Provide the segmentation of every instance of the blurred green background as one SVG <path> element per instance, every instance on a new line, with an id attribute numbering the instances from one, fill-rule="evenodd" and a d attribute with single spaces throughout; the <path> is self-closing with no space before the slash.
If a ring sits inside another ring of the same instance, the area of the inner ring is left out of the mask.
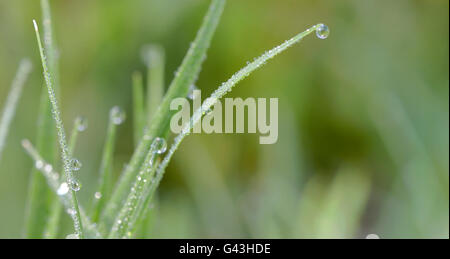
<path id="1" fill-rule="evenodd" d="M 383 238 L 449 238 L 449 2 L 444 0 L 359 1 L 229 0 L 213 40 L 197 84 L 205 97 L 250 60 L 314 24 L 322 22 L 330 27 L 331 33 L 327 41 L 311 36 L 270 62 L 236 87 L 228 97 L 279 97 L 279 139 L 275 145 L 259 145 L 259 134 L 238 134 L 192 135 L 182 144 L 168 170 L 154 205 L 155 219 L 151 231 L 153 237 L 192 238 L 210 237 L 295 238 L 363 238 L 372 232 Z M 79 176 L 82 182 L 81 203 L 87 204 L 93 196 L 109 111 L 114 104 L 127 110 L 128 121 L 120 127 L 115 157 L 115 176 L 119 174 L 133 151 L 131 108 L 131 73 L 137 70 L 146 71 L 141 55 L 142 46 L 151 43 L 164 45 L 166 52 L 166 84 L 170 82 L 198 29 L 209 3 L 205 0 L 135 0 L 63 1 L 51 0 L 54 26 L 60 57 L 61 104 L 66 131 L 70 130 L 76 115 L 85 115 L 89 121 L 89 129 L 82 133 L 75 154 L 84 164 Z M 0 168 L 0 238 L 22 238 L 25 206 L 32 162 L 19 145 L 23 137 L 35 141 L 37 112 L 43 79 L 32 22 L 33 17 L 41 22 L 40 1 L 20 0 L 0 0 L 0 106 L 2 108 L 20 59 L 29 56 L 35 65 L 32 75 L 26 86 L 14 119 Z M 67 229 L 61 233 L 62 238 L 72 230 L 67 216 Z"/>

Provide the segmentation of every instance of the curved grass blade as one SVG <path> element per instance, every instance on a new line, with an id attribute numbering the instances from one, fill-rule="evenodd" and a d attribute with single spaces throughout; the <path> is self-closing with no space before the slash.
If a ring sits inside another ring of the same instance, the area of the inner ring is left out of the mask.
<path id="1" fill-rule="evenodd" d="M 268 51 L 240 70 L 232 76 L 229 80 L 225 82 L 217 89 L 203 102 L 201 107 L 195 111 L 190 121 L 190 123 L 185 125 L 181 133 L 175 137 L 174 142 L 170 148 L 167 155 L 164 158 L 156 170 L 155 179 L 149 179 L 151 183 L 148 188 L 149 189 L 143 191 L 144 195 L 139 198 L 145 203 L 149 203 L 163 176 L 166 168 L 170 161 L 173 155 L 184 138 L 190 134 L 190 131 L 196 123 L 198 123 L 202 116 L 221 98 L 227 93 L 231 91 L 234 86 L 260 67 L 264 65 L 268 61 L 298 42 L 306 36 L 317 30 L 321 25 L 319 24 L 314 26 L 286 41 L 282 44 Z"/>
<path id="2" fill-rule="evenodd" d="M 20 63 L 15 78 L 12 83 L 11 89 L 6 100 L 2 115 L 0 122 L 0 163 L 2 156 L 2 152 L 4 148 L 6 139 L 12 119 L 14 116 L 19 98 L 20 98 L 22 91 L 24 85 L 32 68 L 31 62 L 27 59 L 23 59 Z"/>
<path id="3" fill-rule="evenodd" d="M 166 137 L 169 133 L 169 125 L 172 112 L 170 109 L 170 103 L 174 98 L 187 96 L 190 87 L 195 81 L 200 71 L 202 63 L 206 56 L 206 52 L 210 44 L 214 32 L 220 19 L 225 4 L 225 0 L 213 0 L 193 43 L 178 70 L 163 99 L 148 128 L 141 139 L 140 143 L 135 150 L 129 164 L 125 169 L 115 189 L 110 201 L 109 201 L 101 218 L 101 224 L 104 224 L 107 229 L 111 227 L 116 216 L 120 210 L 124 201 L 127 197 L 127 192 L 131 187 L 133 181 L 136 177 L 140 166 L 147 155 L 148 151 L 153 140 L 157 136 Z"/>
<path id="4" fill-rule="evenodd" d="M 52 190 L 58 197 L 59 200 L 63 205 L 70 217 L 75 213 L 72 204 L 72 193 L 68 190 L 62 190 L 63 181 L 61 181 L 59 173 L 55 171 L 53 166 L 45 161 L 38 152 L 29 141 L 25 139 L 22 141 L 22 145 L 25 150 L 30 156 L 34 160 L 36 169 L 43 174 L 49 186 Z M 80 205 L 79 209 L 80 213 L 80 217 L 85 227 L 86 233 L 86 237 L 91 238 L 101 238 L 101 236 L 95 225 L 92 222 L 87 215 L 84 209 Z"/>
<path id="5" fill-rule="evenodd" d="M 55 121 L 61 152 L 61 156 L 63 164 L 65 175 L 68 181 L 73 183 L 74 179 L 72 169 L 70 162 L 71 160 L 69 151 L 67 146 L 66 137 L 64 131 L 63 123 L 60 117 L 60 111 L 57 100 L 55 94 L 52 81 L 48 67 L 45 54 L 42 45 L 39 32 L 38 27 L 35 20 L 33 20 L 42 63 L 44 74 L 44 76 L 49 96 L 50 101 L 52 106 L 52 111 L 53 117 Z M 84 238 L 83 229 L 78 206 L 78 203 L 75 192 L 72 188 L 71 202 L 75 212 L 72 216 L 74 222 L 74 226 L 76 234 L 79 238 Z"/>

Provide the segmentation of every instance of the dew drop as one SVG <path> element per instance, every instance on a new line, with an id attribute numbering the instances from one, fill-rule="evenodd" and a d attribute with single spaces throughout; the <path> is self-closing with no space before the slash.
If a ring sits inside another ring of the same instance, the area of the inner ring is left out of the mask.
<path id="1" fill-rule="evenodd" d="M 73 171 L 79 171 L 81 169 L 82 165 L 82 163 L 78 160 L 74 158 L 74 159 L 71 160 L 71 166 Z"/>
<path id="2" fill-rule="evenodd" d="M 61 184 L 57 190 L 57 194 L 60 196 L 67 194 L 69 190 L 69 187 L 67 183 L 65 182 L 61 183 Z"/>
<path id="3" fill-rule="evenodd" d="M 115 125 L 118 125 L 123 123 L 126 117 L 126 115 L 124 111 L 118 106 L 114 106 L 110 111 L 110 117 L 112 121 Z"/>
<path id="4" fill-rule="evenodd" d="M 44 165 L 44 162 L 40 160 L 37 160 L 35 163 L 35 167 L 38 169 L 42 169 Z"/>
<path id="5" fill-rule="evenodd" d="M 73 216 L 75 214 L 75 210 L 71 208 L 69 208 L 68 210 L 67 208 L 67 213 L 71 216 Z"/>
<path id="6" fill-rule="evenodd" d="M 96 192 L 94 195 L 94 196 L 96 199 L 100 199 L 102 196 L 103 195 L 99 192 Z"/>
<path id="7" fill-rule="evenodd" d="M 77 192 L 81 189 L 81 185 L 77 180 L 73 179 L 69 181 L 69 186 L 73 191 Z"/>
<path id="8" fill-rule="evenodd" d="M 52 165 L 48 164 L 47 163 L 44 167 L 44 171 L 47 173 L 51 173 L 53 170 L 53 169 Z"/>
<path id="9" fill-rule="evenodd" d="M 316 36 L 320 39 L 326 39 L 329 35 L 330 32 L 328 26 L 327 26 L 323 24 L 318 24 L 316 28 Z"/>
<path id="10" fill-rule="evenodd" d="M 88 125 L 88 121 L 84 116 L 80 116 L 76 118 L 77 128 L 78 131 L 81 132 L 85 131 L 87 129 Z"/>
<path id="11" fill-rule="evenodd" d="M 152 145 L 155 149 L 155 152 L 159 154 L 163 154 L 167 149 L 167 145 L 166 141 L 162 138 L 156 137 L 152 144 Z"/>

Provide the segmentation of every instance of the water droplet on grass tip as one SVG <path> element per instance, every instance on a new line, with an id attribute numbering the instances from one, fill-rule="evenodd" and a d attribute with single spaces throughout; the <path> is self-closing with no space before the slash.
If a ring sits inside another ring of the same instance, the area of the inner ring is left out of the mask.
<path id="1" fill-rule="evenodd" d="M 157 137 L 153 142 L 152 145 L 155 149 L 155 152 L 159 154 L 163 154 L 167 149 L 167 144 L 165 140 L 165 139 Z"/>
<path id="2" fill-rule="evenodd" d="M 327 26 L 323 24 L 318 24 L 316 30 L 316 36 L 320 39 L 326 39 L 329 35 L 330 32 L 328 26 Z"/>
<path id="3" fill-rule="evenodd" d="M 62 182 L 57 191 L 57 194 L 60 196 L 67 194 L 69 190 L 69 187 L 67 183 L 66 182 Z"/>
<path id="4" fill-rule="evenodd" d="M 74 158 L 74 159 L 71 160 L 71 166 L 73 171 L 79 171 L 81 169 L 82 165 L 82 163 L 78 160 Z"/>
<path id="5" fill-rule="evenodd" d="M 122 124 L 124 121 L 126 117 L 126 115 L 124 111 L 118 106 L 114 106 L 111 110 L 110 113 L 110 117 L 113 123 L 117 125 Z"/>

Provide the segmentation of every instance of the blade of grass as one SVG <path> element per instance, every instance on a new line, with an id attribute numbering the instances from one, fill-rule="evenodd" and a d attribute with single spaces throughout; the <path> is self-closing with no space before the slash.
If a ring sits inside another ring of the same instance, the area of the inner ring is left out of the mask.
<path id="1" fill-rule="evenodd" d="M 11 89 L 6 100 L 2 115 L 0 122 L 0 161 L 1 163 L 2 154 L 5 144 L 6 139 L 10 126 L 11 122 L 16 110 L 17 104 L 22 92 L 23 87 L 31 71 L 32 67 L 30 60 L 24 58 L 20 63 L 15 77 L 12 83 Z"/>
<path id="2" fill-rule="evenodd" d="M 44 234 L 44 237 L 48 239 L 53 239 L 57 237 L 60 220 L 62 213 L 63 205 L 58 199 L 54 199 L 51 206 L 50 215 L 48 219 Z M 73 154 L 77 143 L 78 135 L 80 131 L 84 130 L 84 118 L 80 117 L 77 117 L 74 122 L 71 135 L 69 142 L 69 154 Z M 64 175 L 59 176 L 64 182 Z"/>
<path id="3" fill-rule="evenodd" d="M 143 164 L 129 195 L 128 196 L 124 206 L 121 210 L 115 221 L 111 231 L 108 237 L 111 238 L 127 238 L 131 237 L 131 233 L 129 230 L 133 228 L 134 221 L 132 219 L 134 218 L 135 212 L 139 207 L 140 198 L 144 192 L 146 183 L 152 178 L 151 175 L 153 174 L 154 170 L 155 159 L 158 153 L 158 137 L 152 144 L 149 152 Z"/>
<path id="4" fill-rule="evenodd" d="M 61 157 L 63 164 L 65 175 L 68 181 L 73 184 L 74 180 L 72 169 L 70 162 L 71 160 L 67 145 L 65 136 L 63 123 L 60 117 L 60 111 L 53 87 L 52 81 L 41 41 L 39 32 L 38 27 L 35 20 L 33 20 L 34 25 L 40 54 L 41 57 L 45 80 L 49 96 L 50 101 L 52 105 L 52 111 L 53 117 L 55 121 L 61 152 Z M 84 238 L 83 229 L 78 206 L 78 202 L 76 196 L 75 190 L 71 189 L 72 194 L 71 199 L 72 205 L 75 212 L 73 215 L 74 226 L 76 234 L 79 238 Z"/>
<path id="5" fill-rule="evenodd" d="M 306 36 L 316 31 L 316 29 L 320 27 L 320 23 L 314 26 L 286 41 L 282 44 L 268 51 L 240 70 L 232 76 L 229 80 L 225 82 L 217 89 L 212 93 L 210 97 L 205 100 L 200 108 L 196 110 L 191 118 L 190 123 L 184 126 L 182 132 L 174 138 L 174 142 L 170 148 L 167 155 L 164 158 L 156 170 L 155 179 L 146 179 L 151 183 L 148 187 L 148 189 L 142 191 L 143 195 L 138 198 L 147 205 L 151 199 L 163 176 L 166 168 L 170 161 L 173 155 L 184 138 L 190 134 L 190 131 L 196 123 L 198 123 L 202 116 L 216 103 L 218 99 L 222 98 L 226 93 L 230 92 L 235 85 L 250 75 L 254 71 L 265 64 L 268 61 L 298 42 Z M 144 167 L 154 166 L 144 164 L 141 170 L 150 170 Z M 142 211 L 138 211 L 134 213 L 142 213 Z M 152 150 L 150 150 L 149 155 L 150 155 Z"/>
<path id="6" fill-rule="evenodd" d="M 100 175 L 99 182 L 95 195 L 93 205 L 93 211 L 92 218 L 93 222 L 98 222 L 100 214 L 103 209 L 105 204 L 108 200 L 110 196 L 112 184 L 112 167 L 115 139 L 116 141 L 116 133 L 118 124 L 116 118 L 117 114 L 119 108 L 116 106 L 111 109 L 107 132 L 106 137 L 105 145 L 104 146 L 99 175 Z"/>
<path id="7" fill-rule="evenodd" d="M 26 217 L 26 236 L 29 238 L 39 238 L 43 237 L 45 226 L 52 201 L 56 199 L 52 194 L 47 185 L 45 178 L 33 167 L 31 174 L 28 203 Z M 51 105 L 45 86 L 41 92 L 40 106 L 38 115 L 37 136 L 36 146 L 38 150 L 46 160 L 52 163 L 56 162 L 56 144 L 57 142 L 56 131 L 51 112 Z M 54 79 L 54 87 L 57 95 L 59 91 L 57 53 L 52 31 L 52 23 L 50 7 L 48 0 L 41 0 L 41 9 L 44 22 L 43 26 L 44 34 L 44 45 L 48 52 L 48 60 Z"/>
<path id="8" fill-rule="evenodd" d="M 55 171 L 53 166 L 44 160 L 38 152 L 33 146 L 30 141 L 26 140 L 22 140 L 22 145 L 25 150 L 30 156 L 34 160 L 36 169 L 44 176 L 48 185 L 51 189 L 57 196 L 60 201 L 63 205 L 67 213 L 72 217 L 76 213 L 73 208 L 72 201 L 72 193 L 68 190 L 62 192 L 61 188 L 63 184 L 68 184 L 60 180 L 61 174 Z M 102 238 L 95 224 L 94 225 L 87 215 L 84 209 L 80 205 L 79 210 L 81 219 L 85 227 L 86 233 L 86 237 L 91 238 Z"/>
<path id="9" fill-rule="evenodd" d="M 137 146 L 142 135 L 144 130 L 145 121 L 144 100 L 143 82 L 142 75 L 139 71 L 135 71 L 132 76 L 133 110 L 133 121 L 134 137 L 135 145 Z"/>
<path id="10" fill-rule="evenodd" d="M 213 0 L 194 41 L 188 51 L 171 84 L 151 122 L 149 127 L 144 134 L 139 144 L 135 150 L 129 164 L 125 169 L 115 189 L 110 201 L 109 201 L 101 218 L 101 224 L 106 225 L 106 228 L 110 228 L 124 201 L 127 197 L 127 192 L 130 188 L 138 172 L 139 167 L 145 158 L 153 140 L 157 136 L 166 137 L 169 133 L 169 125 L 170 119 L 173 113 L 170 109 L 170 103 L 174 98 L 187 96 L 190 87 L 196 79 L 200 71 L 202 63 L 206 56 L 206 52 L 210 44 L 214 32 L 217 26 L 225 4 L 225 0 Z"/>
<path id="11" fill-rule="evenodd" d="M 163 98 L 164 92 L 164 75 L 165 57 L 164 48 L 158 45 L 149 45 L 144 50 L 144 54 L 148 69 L 147 74 L 147 121 L 151 121 L 151 119 L 154 115 Z"/>

